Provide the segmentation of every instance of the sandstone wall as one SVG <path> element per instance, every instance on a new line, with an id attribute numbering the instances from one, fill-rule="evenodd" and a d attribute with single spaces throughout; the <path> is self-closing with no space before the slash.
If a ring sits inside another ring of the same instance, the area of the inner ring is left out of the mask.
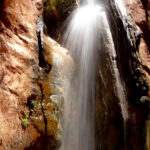
<path id="1" fill-rule="evenodd" d="M 42 33 L 42 20 L 39 24 L 39 21 L 42 15 L 43 7 L 43 0 L 2 0 L 0 3 L 0 73 L 0 150 L 42 149 L 53 148 L 60 145 L 61 133 L 60 129 L 61 127 L 59 119 L 60 113 L 58 108 L 63 102 L 63 97 L 62 93 L 64 80 L 63 75 L 63 66 L 66 66 L 66 61 L 69 61 L 69 64 L 74 64 L 66 49 L 63 48 L 53 40 Z"/>
<path id="2" fill-rule="evenodd" d="M 141 36 L 139 46 L 139 54 L 144 72 L 145 72 L 149 87 L 150 87 L 150 0 L 124 0 L 127 8 L 128 10 L 129 16 L 130 14 L 132 18 L 135 23 L 138 27 L 141 33 Z M 149 124 L 149 120 L 148 122 L 147 141 L 148 149 L 150 149 L 150 141 L 149 134 L 150 136 Z M 148 94 L 150 97 L 150 90 Z"/>
<path id="3" fill-rule="evenodd" d="M 29 97 L 38 92 L 37 87 L 36 81 L 38 77 L 38 45 L 36 31 L 36 24 L 38 16 L 41 12 L 41 1 L 31 0 L 6 0 L 0 2 L 0 48 L 0 122 L 1 126 L 0 131 L 0 149 L 15 150 L 22 149 L 26 146 L 29 146 L 33 140 L 37 138 L 39 134 L 35 128 L 30 124 L 28 128 L 24 129 L 21 122 L 21 118 L 23 118 L 24 111 L 28 109 L 26 104 Z"/>

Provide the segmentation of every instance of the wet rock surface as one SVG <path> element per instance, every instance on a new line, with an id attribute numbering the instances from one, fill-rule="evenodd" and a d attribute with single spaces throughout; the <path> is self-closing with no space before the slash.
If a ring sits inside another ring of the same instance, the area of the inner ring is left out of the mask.
<path id="1" fill-rule="evenodd" d="M 143 69 L 145 76 L 146 74 L 146 78 L 149 88 L 150 86 L 150 70 L 149 72 L 150 66 L 150 62 L 149 64 L 150 58 L 150 52 L 149 54 L 150 46 L 150 30 L 149 25 L 150 7 L 150 1 L 148 0 L 139 0 L 135 1 L 131 0 L 125 0 L 125 3 L 127 8 L 130 12 L 132 19 L 139 28 L 139 29 L 141 33 L 140 35 L 141 35 L 139 43 L 138 51 L 140 60 L 141 60 L 141 68 Z M 148 127 L 147 131 L 147 148 L 150 149 L 149 144 L 150 146 L 149 135 L 149 123 L 147 123 Z M 141 112 L 142 117 L 147 115 Z M 148 102 L 149 100 L 150 92 L 148 92 Z M 148 105 L 149 105 L 149 102 L 145 103 Z"/>
<path id="2" fill-rule="evenodd" d="M 35 144 L 30 147 L 30 149 L 56 149 L 60 146 L 62 138 L 62 125 L 60 119 L 62 119 L 63 109 L 63 105 L 64 101 L 63 92 L 67 78 L 64 76 L 64 72 L 65 68 L 69 63 L 70 67 L 70 73 L 72 68 L 74 64 L 72 58 L 68 55 L 68 51 L 62 47 L 49 37 L 45 36 L 42 32 L 41 34 L 41 38 L 42 44 L 43 54 L 45 61 L 49 66 L 45 65 L 41 71 L 41 73 L 40 78 L 38 82 L 40 89 L 40 91 L 35 100 L 35 103 L 33 108 L 33 112 L 31 116 L 32 121 L 33 120 L 34 124 L 39 131 L 43 136 L 40 138 L 38 140 Z M 50 67 L 50 71 L 49 69 L 48 67 Z M 69 72 L 68 75 L 70 74 Z"/>
<path id="3" fill-rule="evenodd" d="M 51 37 L 55 39 L 59 38 L 60 34 L 58 33 L 63 32 L 64 28 L 63 29 L 64 24 L 69 23 L 65 21 L 68 19 L 67 18 L 71 13 L 74 8 L 77 7 L 76 1 L 74 0 L 45 0 L 44 9 L 44 13 L 43 17 L 44 19 L 45 25 L 47 28 L 47 32 Z"/>
<path id="4" fill-rule="evenodd" d="M 121 76 L 121 78 L 125 85 L 126 99 L 128 103 L 128 109 L 129 117 L 126 122 L 123 120 L 122 116 L 119 115 L 121 112 L 118 99 L 115 93 L 116 92 L 115 85 L 113 81 L 113 76 L 111 76 L 112 64 L 111 60 L 105 50 L 101 53 L 105 56 L 101 58 L 98 66 L 99 74 L 97 72 L 97 84 L 96 113 L 96 133 L 100 133 L 96 135 L 97 139 L 97 145 L 98 149 L 108 149 L 110 150 L 117 149 L 121 150 L 126 148 L 128 150 L 144 150 L 146 143 L 146 137 L 147 131 L 146 127 L 148 116 L 149 103 L 148 101 L 148 90 L 149 90 L 143 64 L 147 60 L 141 58 L 141 53 L 145 53 L 144 48 L 141 52 L 141 46 L 144 47 L 148 44 L 142 44 L 143 34 L 141 34 L 134 21 L 130 16 L 125 17 L 121 16 L 115 5 L 114 1 L 108 1 L 106 7 L 108 14 L 109 21 L 113 38 L 115 48 L 118 56 L 114 59 L 117 63 Z M 138 16 L 139 12 L 134 12 L 137 16 L 137 22 L 141 23 L 140 18 L 143 19 L 144 15 L 140 13 L 140 17 Z M 128 1 L 128 3 L 133 2 L 137 10 L 137 7 L 135 3 L 139 4 L 139 2 L 132 1 Z M 101 139 L 107 139 L 109 140 L 104 141 Z M 146 30 L 148 34 L 148 30 L 146 29 Z M 108 135 L 108 137 L 103 135 Z M 106 91 L 109 89 L 109 92 Z M 147 58 L 149 57 L 147 54 Z M 148 60 L 146 64 L 148 64 Z M 138 9 L 141 10 L 141 8 Z"/>
<path id="5" fill-rule="evenodd" d="M 108 50 L 111 46 L 110 44 L 109 46 L 106 36 L 108 35 L 103 35 L 103 40 L 100 42 L 104 44 L 102 44 L 102 48 L 100 52 L 99 50 L 99 56 L 97 59 L 97 63 L 96 88 L 96 149 L 98 150 L 102 149 L 103 150 L 115 150 L 113 149 L 119 150 L 123 149 L 124 145 L 124 132 L 123 134 L 124 127 L 123 118 L 121 113 L 121 109 L 119 104 L 119 100 L 116 88 L 116 80 L 114 76 L 114 72 L 112 60 Z"/>
<path id="6" fill-rule="evenodd" d="M 143 1 L 143 0 L 134 1 L 130 0 L 132 1 L 125 0 L 125 2 L 126 6 L 129 11 L 129 15 L 131 15 L 133 21 L 133 23 L 134 21 L 138 28 L 139 26 L 140 34 L 140 38 L 139 45 L 138 49 L 139 55 L 141 62 L 142 67 L 146 75 L 149 84 L 149 82 L 149 51 L 150 47 L 149 43 L 150 39 L 149 20 L 149 15 L 150 7 L 149 9 L 150 2 L 147 0 Z"/>

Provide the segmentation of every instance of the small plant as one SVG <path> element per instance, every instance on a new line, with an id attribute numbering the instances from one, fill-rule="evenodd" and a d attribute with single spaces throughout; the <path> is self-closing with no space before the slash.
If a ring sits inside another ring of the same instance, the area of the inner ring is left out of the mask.
<path id="1" fill-rule="evenodd" d="M 148 20 L 147 18 L 148 22 L 149 30 L 150 28 L 150 16 L 148 16 Z"/>
<path id="2" fill-rule="evenodd" d="M 29 120 L 28 122 L 30 111 L 29 110 L 25 110 L 24 113 L 24 118 L 21 119 L 21 122 L 24 127 L 27 127 L 29 124 Z"/>
<path id="3" fill-rule="evenodd" d="M 30 112 L 31 111 L 27 110 L 25 111 L 24 112 L 25 118 L 29 118 L 29 114 Z"/>
<path id="4" fill-rule="evenodd" d="M 148 22 L 150 22 L 150 16 L 148 16 Z"/>
<path id="5" fill-rule="evenodd" d="M 35 111 L 32 109 L 30 109 L 30 112 L 33 113 Z"/>
<path id="6" fill-rule="evenodd" d="M 30 102 L 30 104 L 33 108 L 35 104 L 35 100 L 33 98 Z"/>
<path id="7" fill-rule="evenodd" d="M 29 125 L 28 119 L 26 118 L 22 118 L 21 121 L 23 126 L 26 127 Z"/>

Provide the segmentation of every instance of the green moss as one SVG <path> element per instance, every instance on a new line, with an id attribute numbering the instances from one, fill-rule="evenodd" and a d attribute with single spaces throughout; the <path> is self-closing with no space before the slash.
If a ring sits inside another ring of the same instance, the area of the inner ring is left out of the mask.
<path id="1" fill-rule="evenodd" d="M 22 117 L 21 122 L 24 127 L 27 127 L 29 124 L 29 122 L 27 118 L 23 118 Z"/>
<path id="2" fill-rule="evenodd" d="M 148 16 L 148 22 L 150 22 L 150 16 Z"/>
<path id="3" fill-rule="evenodd" d="M 30 112 L 33 113 L 35 111 L 32 109 L 30 109 Z"/>
<path id="4" fill-rule="evenodd" d="M 30 104 L 33 108 L 35 104 L 35 101 L 37 100 L 33 99 L 30 101 Z"/>
<path id="5" fill-rule="evenodd" d="M 28 121 L 30 114 L 30 110 L 25 110 L 24 113 L 24 118 L 21 119 L 21 122 L 24 127 L 27 127 L 29 125 L 29 121 Z"/>
<path id="6" fill-rule="evenodd" d="M 46 0 L 45 5 L 45 12 L 48 16 L 49 14 L 49 17 L 56 18 L 60 16 L 61 14 L 62 16 L 62 14 L 71 2 L 71 0 L 66 1 L 68 0 Z"/>
<path id="7" fill-rule="evenodd" d="M 147 20 L 148 22 L 147 23 L 149 27 L 149 31 L 150 29 L 150 17 L 149 15 Z"/>
<path id="8" fill-rule="evenodd" d="M 29 110 L 25 110 L 27 111 L 24 111 L 25 118 L 29 118 L 30 111 Z"/>

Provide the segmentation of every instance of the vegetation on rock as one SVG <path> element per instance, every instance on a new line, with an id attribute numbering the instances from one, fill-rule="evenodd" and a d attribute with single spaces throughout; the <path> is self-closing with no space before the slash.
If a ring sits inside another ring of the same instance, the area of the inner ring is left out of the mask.
<path id="1" fill-rule="evenodd" d="M 66 9 L 69 5 L 70 4 L 72 3 L 72 0 L 46 0 L 45 5 L 45 13 L 52 17 L 57 17 L 61 15 L 65 10 L 66 12 Z"/>
<path id="2" fill-rule="evenodd" d="M 25 110 L 27 111 L 24 111 L 24 118 L 21 119 L 22 124 L 25 128 L 26 127 L 29 125 L 29 120 L 28 122 L 29 116 L 30 111 L 29 110 Z"/>
<path id="3" fill-rule="evenodd" d="M 150 29 L 150 16 L 148 16 L 148 21 L 149 31 Z"/>
<path id="4" fill-rule="evenodd" d="M 45 24 L 47 27 L 47 32 L 51 37 L 55 39 L 56 38 L 57 38 L 59 31 L 60 33 L 60 27 L 61 29 L 64 22 L 74 7 L 74 3 L 76 7 L 75 0 L 47 0 L 45 1 L 44 14 L 44 20 Z"/>
<path id="5" fill-rule="evenodd" d="M 27 127 L 29 123 L 27 118 L 22 118 L 21 121 L 23 126 L 26 127 Z"/>
<path id="6" fill-rule="evenodd" d="M 61 142 L 62 135 L 61 130 L 60 117 L 61 112 L 60 107 L 62 107 L 63 99 L 64 77 L 64 71 L 63 71 L 65 64 L 66 61 L 69 61 L 69 64 L 72 64 L 72 60 L 70 56 L 66 52 L 67 50 L 61 47 L 55 41 L 41 33 L 42 48 L 42 53 L 43 57 L 42 62 L 45 61 L 44 65 L 41 65 L 40 71 L 41 70 L 38 82 L 39 88 L 39 90 L 38 95 L 30 100 L 30 113 L 32 109 L 31 117 L 32 120 L 34 125 L 43 136 L 46 137 L 47 146 L 50 147 L 59 147 Z"/>

